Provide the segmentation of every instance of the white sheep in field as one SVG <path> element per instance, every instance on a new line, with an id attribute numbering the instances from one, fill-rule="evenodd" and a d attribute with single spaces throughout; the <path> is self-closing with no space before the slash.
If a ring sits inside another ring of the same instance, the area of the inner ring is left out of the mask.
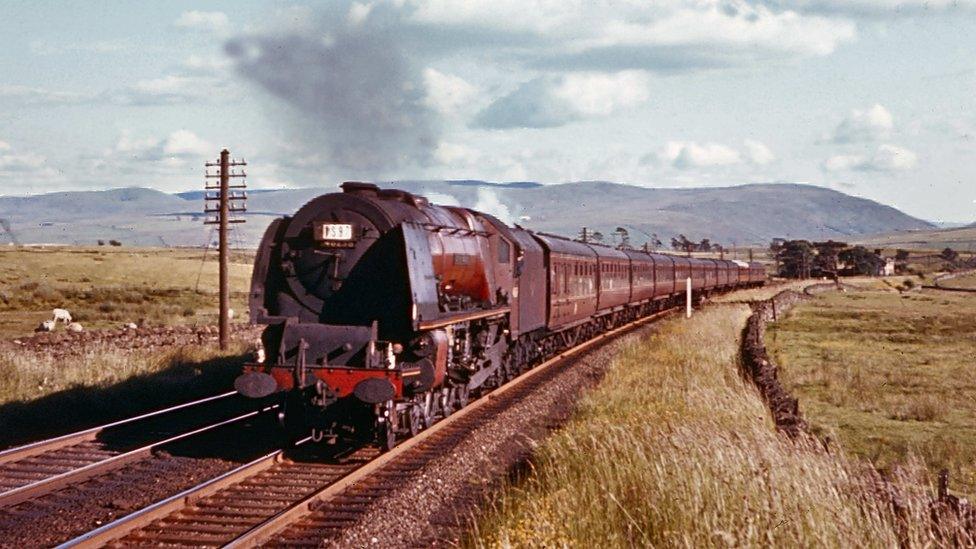
<path id="1" fill-rule="evenodd" d="M 54 331 L 56 324 L 55 320 L 44 320 L 35 330 L 35 332 L 50 332 Z"/>
<path id="2" fill-rule="evenodd" d="M 67 327 L 67 330 L 72 332 L 79 333 L 83 331 L 85 331 L 84 330 L 83 326 L 79 323 L 75 322 L 71 322 Z"/>
<path id="3" fill-rule="evenodd" d="M 60 308 L 57 308 L 52 311 L 54 323 L 62 322 L 66 325 L 72 323 L 72 318 L 68 310 Z"/>

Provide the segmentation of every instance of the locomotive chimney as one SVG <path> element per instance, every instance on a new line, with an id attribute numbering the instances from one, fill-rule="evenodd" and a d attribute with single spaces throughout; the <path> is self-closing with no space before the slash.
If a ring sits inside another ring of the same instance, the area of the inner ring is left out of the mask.
<path id="1" fill-rule="evenodd" d="M 349 181 L 341 184 L 340 186 L 344 193 L 356 194 L 370 196 L 377 196 L 379 189 L 374 183 Z"/>

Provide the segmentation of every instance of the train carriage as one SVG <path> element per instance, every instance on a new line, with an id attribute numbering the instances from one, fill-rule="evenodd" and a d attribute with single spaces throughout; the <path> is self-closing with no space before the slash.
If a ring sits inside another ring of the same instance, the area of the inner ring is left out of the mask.
<path id="1" fill-rule="evenodd" d="M 707 267 L 707 263 L 701 259 L 693 258 L 689 258 L 688 261 L 690 265 L 690 274 L 692 281 L 692 290 L 705 290 L 707 287 L 707 280 L 706 275 Z"/>
<path id="2" fill-rule="evenodd" d="M 590 246 L 596 254 L 598 262 L 597 275 L 598 284 L 597 311 L 602 314 L 627 304 L 630 300 L 630 261 L 626 253 L 616 249 L 599 245 Z"/>
<path id="3" fill-rule="evenodd" d="M 704 265 L 704 277 L 705 279 L 704 288 L 710 290 L 715 288 L 719 285 L 718 280 L 718 267 L 717 262 L 713 259 L 704 258 L 706 259 L 699 259 Z"/>
<path id="4" fill-rule="evenodd" d="M 631 302 L 640 302 L 650 300 L 655 297 L 655 262 L 653 256 L 644 252 L 632 250 L 623 250 L 630 260 Z"/>
<path id="5" fill-rule="evenodd" d="M 677 292 L 683 292 L 685 289 L 686 279 L 693 279 L 692 264 L 691 259 L 685 257 L 675 256 L 668 256 L 671 257 L 674 264 L 675 287 Z M 692 288 L 695 288 L 693 280 Z"/>
<path id="6" fill-rule="evenodd" d="M 548 318 L 547 325 L 551 330 L 573 325 L 596 314 L 598 301 L 597 274 L 598 262 L 597 255 L 593 248 L 583 243 L 543 234 L 534 235 L 543 246 L 546 256 L 546 267 L 549 273 L 548 286 Z"/>

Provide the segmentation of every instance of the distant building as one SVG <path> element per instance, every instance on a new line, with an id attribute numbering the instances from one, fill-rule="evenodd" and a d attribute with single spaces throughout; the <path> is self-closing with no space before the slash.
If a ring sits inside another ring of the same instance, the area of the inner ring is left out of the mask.
<path id="1" fill-rule="evenodd" d="M 879 276 L 892 276 L 896 274 L 896 262 L 895 258 L 891 257 L 886 257 L 883 266 L 881 266 Z"/>

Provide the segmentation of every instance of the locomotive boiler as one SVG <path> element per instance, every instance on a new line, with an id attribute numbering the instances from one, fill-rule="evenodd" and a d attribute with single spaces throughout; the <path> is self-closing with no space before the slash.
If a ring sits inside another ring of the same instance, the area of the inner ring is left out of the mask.
<path id="1" fill-rule="evenodd" d="M 351 437 L 391 448 L 399 438 L 410 436 L 466 405 L 470 395 L 500 384 L 558 352 L 622 324 L 682 304 L 689 283 L 696 301 L 715 293 L 764 283 L 765 275 L 762 265 L 714 259 L 687 258 L 611 247 L 511 227 L 487 214 L 461 207 L 433 205 L 421 196 L 368 183 L 346 182 L 339 192 L 314 198 L 293 215 L 273 221 L 262 239 L 255 263 L 249 300 L 251 322 L 267 325 L 262 336 L 264 361 L 247 365 L 234 386 L 243 396 L 278 400 L 280 420 L 294 438 L 310 432 L 315 440 Z"/>

